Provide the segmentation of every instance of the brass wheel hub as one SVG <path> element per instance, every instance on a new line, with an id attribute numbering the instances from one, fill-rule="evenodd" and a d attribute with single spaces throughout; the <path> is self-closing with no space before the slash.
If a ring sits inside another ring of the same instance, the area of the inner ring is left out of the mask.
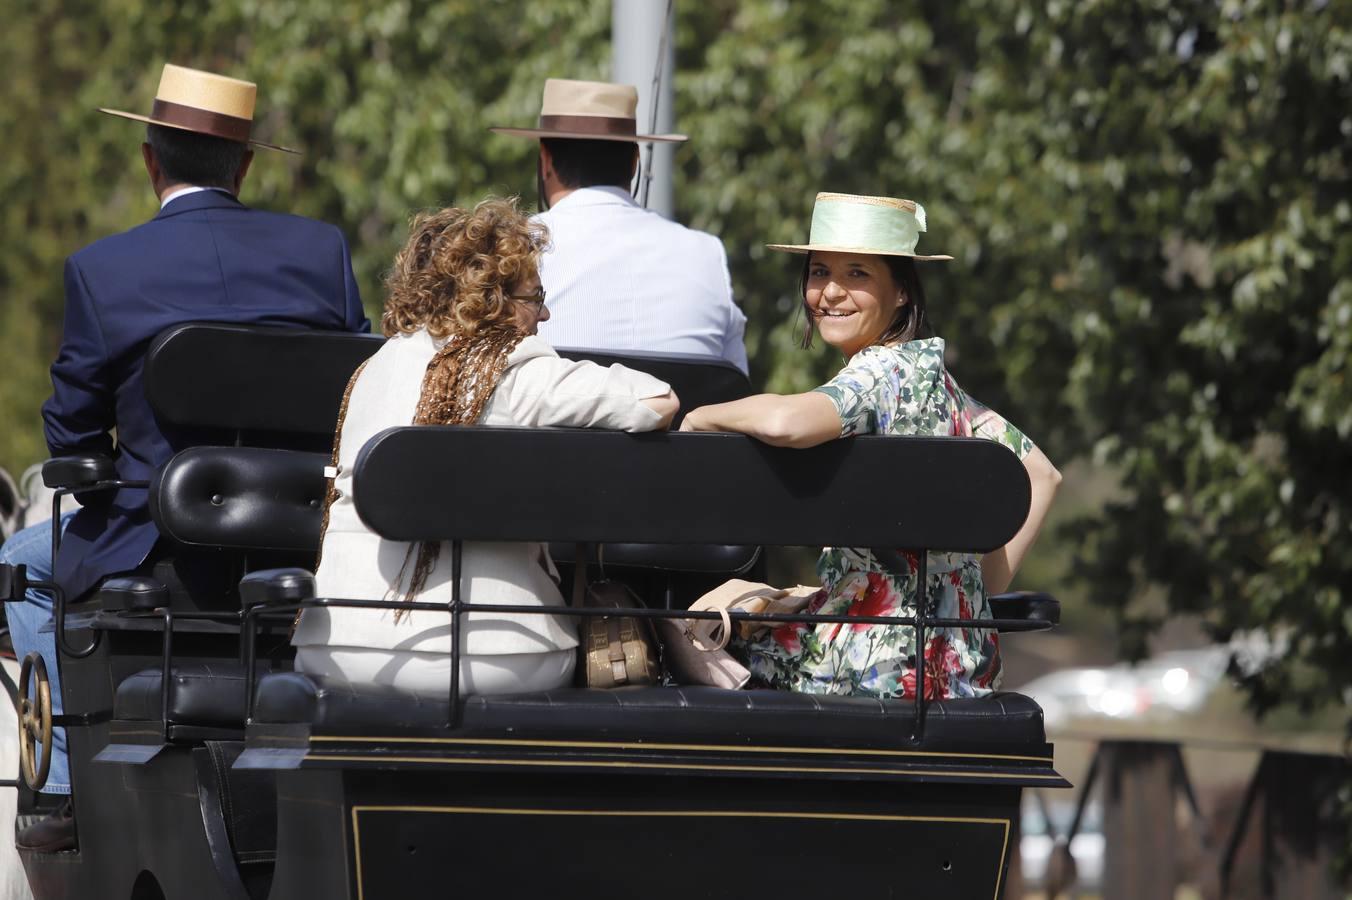
<path id="1" fill-rule="evenodd" d="M 45 664 L 40 654 L 33 652 L 26 656 L 21 667 L 19 685 L 18 723 L 21 771 L 25 782 L 32 791 L 38 791 L 45 785 L 50 767 L 52 740 L 51 688 Z M 30 692 L 30 675 L 34 685 Z"/>

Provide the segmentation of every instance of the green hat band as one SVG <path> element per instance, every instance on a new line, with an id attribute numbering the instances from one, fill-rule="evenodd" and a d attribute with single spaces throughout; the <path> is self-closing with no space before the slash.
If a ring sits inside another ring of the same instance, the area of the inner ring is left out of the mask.
<path id="1" fill-rule="evenodd" d="M 920 233 L 926 230 L 924 208 L 917 204 L 914 213 L 899 207 L 857 202 L 821 200 L 814 205 L 809 241 L 812 245 L 867 249 L 914 256 Z"/>

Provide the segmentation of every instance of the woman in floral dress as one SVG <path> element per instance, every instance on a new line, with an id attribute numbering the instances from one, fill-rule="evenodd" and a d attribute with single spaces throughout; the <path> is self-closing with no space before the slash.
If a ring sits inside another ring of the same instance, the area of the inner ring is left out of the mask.
<path id="1" fill-rule="evenodd" d="M 944 340 L 925 337 L 925 301 L 915 261 L 952 259 L 947 256 L 917 256 L 915 246 L 926 225 L 923 207 L 908 200 L 823 193 L 817 197 L 808 245 L 769 245 L 773 249 L 807 254 L 802 283 L 808 323 L 802 343 L 809 346 L 814 330 L 849 360 L 831 381 L 802 395 L 761 395 L 689 411 L 681 430 L 743 432 L 775 446 L 808 447 L 855 434 L 978 436 L 1002 442 L 1023 460 L 1033 487 L 1027 522 L 1006 546 L 985 555 L 930 552 L 927 562 L 927 592 L 940 618 L 991 619 L 988 595 L 1005 590 L 1040 529 L 1061 478 L 1056 469 L 1020 430 L 964 393 L 944 366 Z M 795 623 L 774 628 L 736 647 L 760 682 L 789 690 L 887 698 L 914 697 L 917 651 L 913 627 Z M 905 570 L 888 569 L 866 548 L 825 548 L 817 564 L 822 587 L 806 611 L 828 614 L 905 617 L 915 614 L 917 557 L 904 553 Z M 931 699 L 982 696 L 998 687 L 1001 666 L 996 632 L 953 627 L 929 631 L 923 653 L 926 695 Z M 860 502 L 903 502 L 904 476 Z"/>

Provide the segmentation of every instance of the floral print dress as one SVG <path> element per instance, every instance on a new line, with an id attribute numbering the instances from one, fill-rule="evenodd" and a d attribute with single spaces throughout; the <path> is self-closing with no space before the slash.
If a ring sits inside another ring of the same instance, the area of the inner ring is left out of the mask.
<path id="1" fill-rule="evenodd" d="M 1033 443 L 1011 424 L 961 391 L 944 366 L 944 340 L 936 338 L 889 346 L 873 346 L 858 352 L 830 382 L 816 389 L 832 400 L 843 424 L 841 438 L 864 433 L 936 436 L 979 436 L 999 441 L 1023 459 L 1033 448 Z M 763 633 L 736 646 L 759 683 L 804 693 L 860 695 L 880 698 L 915 697 L 916 650 L 914 629 L 908 626 L 790 623 Z M 909 616 L 915 613 L 917 555 L 903 552 L 908 570 L 894 573 L 881 566 L 868 549 L 825 548 L 816 566 L 823 587 L 810 603 L 807 612 L 868 616 Z M 929 699 L 983 696 L 998 687 L 1001 667 L 997 632 L 964 628 L 927 630 L 924 652 L 925 692 Z M 928 556 L 928 593 L 938 617 L 967 619 L 991 618 L 978 555 L 931 552 Z"/>

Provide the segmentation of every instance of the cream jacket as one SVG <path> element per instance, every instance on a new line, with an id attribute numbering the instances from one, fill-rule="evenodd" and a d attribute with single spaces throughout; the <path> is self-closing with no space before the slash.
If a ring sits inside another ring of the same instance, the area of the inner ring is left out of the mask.
<path id="1" fill-rule="evenodd" d="M 354 507 L 352 470 L 362 445 L 381 430 L 412 423 L 427 363 L 443 343 L 423 331 L 392 338 L 372 357 L 353 389 L 342 431 L 337 486 L 340 495 L 332 507 L 316 578 L 319 597 L 380 600 L 391 594 L 410 544 L 380 539 L 359 520 Z M 524 338 L 508 357 L 508 366 L 480 421 L 488 426 L 591 427 L 637 432 L 655 429 L 661 418 L 640 401 L 667 393 L 668 385 L 648 375 L 617 365 L 608 367 L 564 360 L 540 337 Z M 437 611 L 413 611 L 396 624 L 393 610 L 307 609 L 293 638 L 295 646 L 330 645 L 450 654 L 450 615 Z M 563 606 L 553 566 L 543 543 L 464 543 L 462 599 L 466 602 Z M 471 655 L 548 652 L 577 646 L 574 623 L 563 617 L 533 615 L 467 614 L 462 629 L 462 652 Z M 446 544 L 418 600 L 445 603 L 451 599 L 451 552 Z M 484 476 L 511 479 L 512 472 L 498 472 Z M 409 572 L 397 592 L 407 587 Z"/>

